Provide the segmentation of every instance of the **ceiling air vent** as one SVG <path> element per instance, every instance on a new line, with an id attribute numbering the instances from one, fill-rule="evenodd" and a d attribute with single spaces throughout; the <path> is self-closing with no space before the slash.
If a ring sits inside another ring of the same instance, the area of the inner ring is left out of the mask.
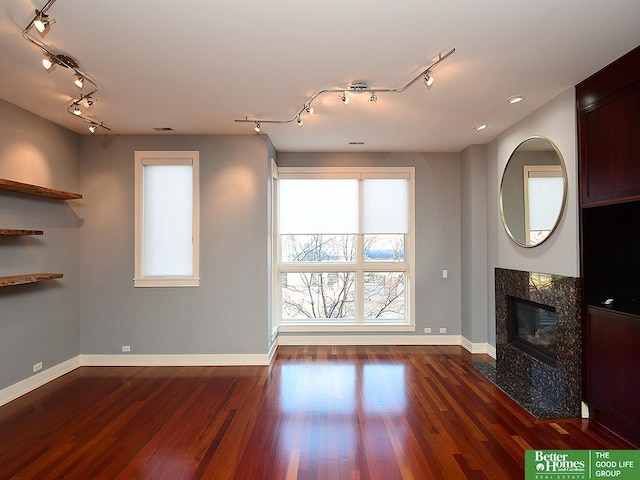
<path id="1" fill-rule="evenodd" d="M 174 131 L 172 127 L 153 127 L 153 130 L 160 132 Z"/>
<path id="2" fill-rule="evenodd" d="M 363 145 L 366 143 L 363 141 L 351 141 L 350 140 L 349 145 Z"/>

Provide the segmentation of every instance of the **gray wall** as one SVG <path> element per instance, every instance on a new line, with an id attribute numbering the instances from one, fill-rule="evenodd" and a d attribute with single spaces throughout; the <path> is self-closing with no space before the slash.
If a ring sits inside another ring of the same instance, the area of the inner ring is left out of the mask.
<path id="1" fill-rule="evenodd" d="M 77 356 L 79 352 L 78 263 L 79 230 L 84 218 L 84 200 L 59 201 L 0 191 L 0 228 L 35 229 L 44 230 L 44 235 L 27 237 L 0 237 L 0 276 L 42 272 L 58 272 L 64 275 L 62 279 L 36 284 L 0 288 L 0 389 L 32 376 L 32 366 L 43 361 L 43 370 Z M 79 183 L 78 164 L 79 136 L 0 99 L 0 178 L 82 193 Z"/>
<path id="2" fill-rule="evenodd" d="M 464 150 L 461 155 L 461 303 L 462 307 L 461 324 L 462 336 L 473 343 L 487 343 L 488 303 L 487 272 L 487 168 L 486 147 L 482 145 L 473 145 Z"/>
<path id="3" fill-rule="evenodd" d="M 432 327 L 432 334 L 439 334 L 439 327 L 447 327 L 447 334 L 457 335 L 461 333 L 461 309 L 460 294 L 461 288 L 460 225 L 460 155 L 456 153 L 305 153 L 279 152 L 278 157 L 278 166 L 414 166 L 416 174 L 415 184 L 416 196 L 416 260 L 416 334 L 424 334 L 424 327 Z M 448 269 L 448 279 L 442 279 L 442 269 Z"/>
<path id="4" fill-rule="evenodd" d="M 120 354 L 122 345 L 131 345 L 131 354 L 263 354 L 267 352 L 269 335 L 268 304 L 268 229 L 269 207 L 268 199 L 269 155 L 273 150 L 264 136 L 83 136 L 81 143 L 81 186 L 86 198 L 85 221 L 81 234 L 80 349 L 83 354 Z M 201 286 L 196 288 L 133 288 L 134 245 L 134 154 L 135 150 L 196 150 L 200 152 L 200 255 Z"/>
<path id="5" fill-rule="evenodd" d="M 542 136 L 554 143 L 562 155 L 567 169 L 568 186 L 565 210 L 556 230 L 545 242 L 534 248 L 524 248 L 517 245 L 510 239 L 503 228 L 497 204 L 489 206 L 498 218 L 497 255 L 497 267 L 531 271 L 578 277 L 579 273 L 578 176 L 577 144 L 576 140 L 577 124 L 575 104 L 575 90 L 571 88 L 544 106 L 498 136 L 496 140 L 497 158 L 491 160 L 492 166 L 490 173 L 499 183 L 507 162 L 512 152 L 522 141 L 532 136 Z"/>

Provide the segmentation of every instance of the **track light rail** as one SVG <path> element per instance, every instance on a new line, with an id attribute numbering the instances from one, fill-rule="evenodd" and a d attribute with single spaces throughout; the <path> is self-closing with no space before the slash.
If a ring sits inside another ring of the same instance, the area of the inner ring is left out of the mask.
<path id="1" fill-rule="evenodd" d="M 340 97 L 346 105 L 348 101 L 347 93 L 353 93 L 357 94 L 365 92 L 370 92 L 371 96 L 370 101 L 377 101 L 377 93 L 399 93 L 403 92 L 412 85 L 422 76 L 429 87 L 433 79 L 431 73 L 432 69 L 455 52 L 455 47 L 448 51 L 439 54 L 437 59 L 423 69 L 408 82 L 404 85 L 396 88 L 377 88 L 369 87 L 365 82 L 355 82 L 344 88 L 337 88 L 323 89 L 316 91 L 292 117 L 284 119 L 262 119 L 245 117 L 244 119 L 236 119 L 235 122 L 242 123 L 256 123 L 255 133 L 260 133 L 260 125 L 269 123 L 274 124 L 286 124 L 296 121 L 300 127 L 302 123 L 300 119 L 302 114 L 306 112 L 312 114 L 312 104 L 318 96 L 328 93 L 341 93 Z"/>

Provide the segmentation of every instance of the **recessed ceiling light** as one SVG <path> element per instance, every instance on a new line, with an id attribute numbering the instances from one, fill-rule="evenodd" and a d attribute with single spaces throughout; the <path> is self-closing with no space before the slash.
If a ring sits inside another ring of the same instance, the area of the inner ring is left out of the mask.
<path id="1" fill-rule="evenodd" d="M 475 125 L 473 128 L 477 131 L 483 130 L 487 128 L 487 124 L 477 124 L 479 125 Z"/>
<path id="2" fill-rule="evenodd" d="M 508 98 L 507 97 L 507 102 L 510 104 L 515 104 L 520 102 L 524 100 L 524 96 L 520 95 L 515 95 Z"/>

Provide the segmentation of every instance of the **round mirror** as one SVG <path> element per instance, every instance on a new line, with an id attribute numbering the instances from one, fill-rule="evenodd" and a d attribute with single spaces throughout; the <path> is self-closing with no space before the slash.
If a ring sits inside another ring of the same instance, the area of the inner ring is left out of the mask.
<path id="1" fill-rule="evenodd" d="M 531 137 L 519 144 L 510 156 L 504 171 L 500 191 L 500 210 L 506 232 L 514 242 L 523 247 L 534 247 L 545 241 L 557 227 L 564 209 L 567 187 L 566 168 L 560 152 L 550 140 L 540 137 Z"/>

